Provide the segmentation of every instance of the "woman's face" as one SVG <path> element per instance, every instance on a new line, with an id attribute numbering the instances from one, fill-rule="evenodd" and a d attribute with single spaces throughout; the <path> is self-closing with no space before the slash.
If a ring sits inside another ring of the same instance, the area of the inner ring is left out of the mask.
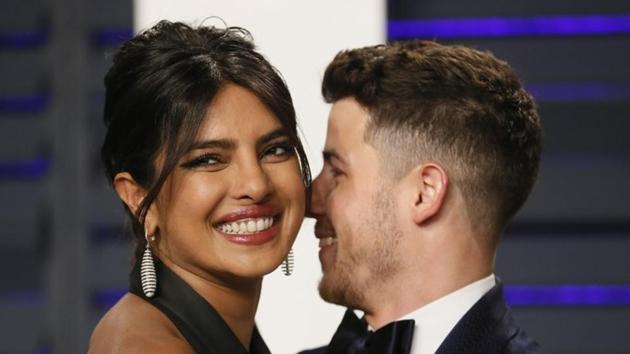
<path id="1" fill-rule="evenodd" d="M 156 224 L 157 246 L 160 258 L 186 271 L 207 279 L 229 279 L 235 277 L 258 277 L 273 271 L 285 257 L 293 243 L 304 216 L 305 208 L 305 190 L 296 153 L 279 120 L 250 90 L 229 83 L 221 89 L 214 99 L 198 132 L 193 149 L 184 156 L 167 180 L 150 210 L 147 221 Z"/>

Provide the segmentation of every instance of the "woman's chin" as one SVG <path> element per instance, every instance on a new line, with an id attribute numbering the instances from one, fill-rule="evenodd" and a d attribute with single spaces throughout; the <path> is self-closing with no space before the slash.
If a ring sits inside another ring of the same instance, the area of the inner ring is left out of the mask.
<path id="1" fill-rule="evenodd" d="M 269 262 L 269 261 L 264 264 L 256 263 L 258 264 L 241 265 L 237 267 L 232 268 L 232 274 L 234 277 L 246 279 L 254 279 L 261 278 L 271 273 L 277 269 L 282 265 L 284 258 L 274 262 Z"/>

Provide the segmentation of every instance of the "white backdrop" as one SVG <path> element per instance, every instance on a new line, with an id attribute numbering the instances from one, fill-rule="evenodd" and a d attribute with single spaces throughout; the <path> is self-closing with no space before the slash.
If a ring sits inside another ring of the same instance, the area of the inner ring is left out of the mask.
<path id="1" fill-rule="evenodd" d="M 206 18 L 213 16 L 221 17 L 228 25 L 244 27 L 251 32 L 259 49 L 283 75 L 292 93 L 313 174 L 317 175 L 322 167 L 321 151 L 325 137 L 326 121 L 329 108 L 322 100 L 320 92 L 321 79 L 326 65 L 339 50 L 384 42 L 385 36 L 385 0 L 324 0 L 308 1 L 286 0 L 135 0 L 134 6 L 136 30 L 147 28 L 162 19 L 176 20 L 194 24 L 200 23 L 222 25 L 219 20 Z M 318 297 L 317 286 L 321 273 L 317 256 L 318 250 L 317 242 L 313 234 L 313 221 L 306 219 L 294 247 L 295 257 L 295 270 L 292 276 L 286 277 L 278 270 L 265 278 L 257 319 L 259 329 L 273 353 L 286 354 L 327 343 L 343 314 L 343 308 L 325 303 Z"/>

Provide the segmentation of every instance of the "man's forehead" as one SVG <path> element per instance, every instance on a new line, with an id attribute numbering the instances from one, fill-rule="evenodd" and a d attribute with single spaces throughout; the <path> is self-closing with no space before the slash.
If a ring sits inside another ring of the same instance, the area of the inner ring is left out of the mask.
<path id="1" fill-rule="evenodd" d="M 329 115 L 326 144 L 330 149 L 339 149 L 345 145 L 353 145 L 358 143 L 363 140 L 363 135 L 368 116 L 367 111 L 353 98 L 345 98 L 335 102 L 332 107 Z"/>
<path id="2" fill-rule="evenodd" d="M 348 166 L 361 166 L 367 163 L 371 163 L 371 156 L 374 155 L 373 147 L 366 142 L 364 138 L 364 133 L 369 117 L 368 111 L 363 107 L 353 98 L 345 98 L 334 103 L 329 116 L 327 136 L 323 152 L 325 161 L 336 162 Z"/>

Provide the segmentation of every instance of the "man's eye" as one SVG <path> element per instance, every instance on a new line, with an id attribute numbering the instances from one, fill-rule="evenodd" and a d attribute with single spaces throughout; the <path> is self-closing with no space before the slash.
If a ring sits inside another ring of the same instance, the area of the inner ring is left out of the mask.
<path id="1" fill-rule="evenodd" d="M 343 171 L 340 170 L 340 169 L 333 167 L 331 169 L 331 173 L 333 177 L 337 177 L 343 175 Z"/>

